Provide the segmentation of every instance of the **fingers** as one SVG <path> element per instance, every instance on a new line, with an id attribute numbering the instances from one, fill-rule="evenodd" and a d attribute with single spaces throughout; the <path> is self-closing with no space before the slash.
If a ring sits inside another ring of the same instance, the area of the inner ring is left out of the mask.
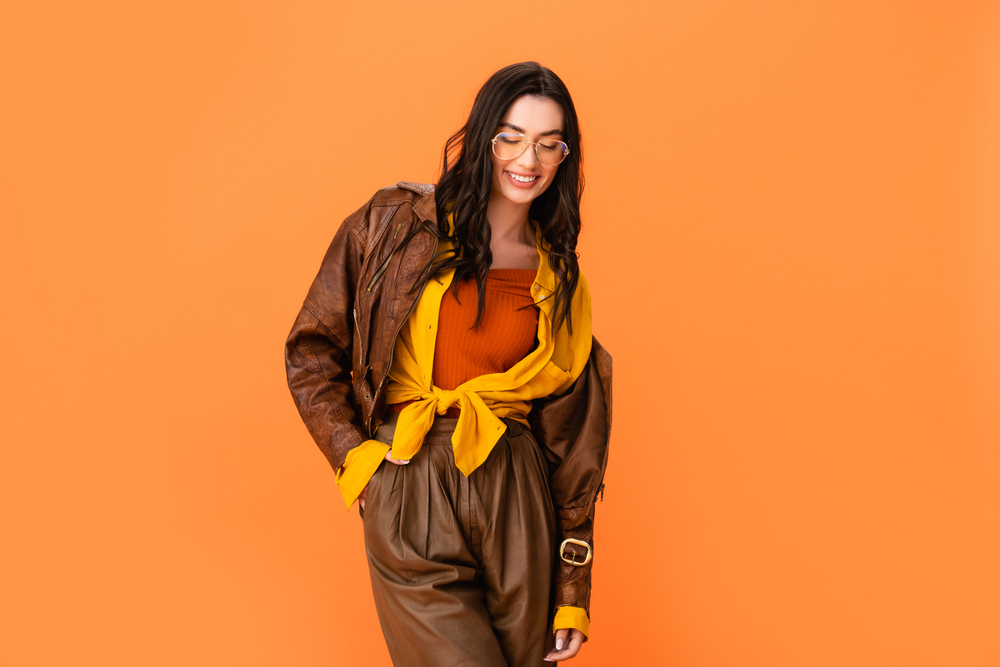
<path id="1" fill-rule="evenodd" d="M 574 629 L 561 629 L 556 631 L 556 648 L 548 653 L 543 660 L 557 662 L 571 659 L 577 655 L 584 641 L 585 636 L 581 631 Z"/>
<path id="2" fill-rule="evenodd" d="M 570 633 L 570 629 L 558 629 L 555 633 L 555 648 L 548 653 L 543 660 L 550 661 L 555 661 L 562 658 L 558 657 L 562 654 L 562 650 L 567 646 L 567 639 Z"/>
<path id="3" fill-rule="evenodd" d="M 363 511 L 365 504 L 365 500 L 367 489 L 367 484 L 362 490 L 358 497 L 359 506 Z"/>
<path id="4" fill-rule="evenodd" d="M 386 452 L 384 459 L 388 461 L 397 465 L 404 465 L 409 463 L 409 460 L 396 459 L 391 457 L 391 449 Z"/>

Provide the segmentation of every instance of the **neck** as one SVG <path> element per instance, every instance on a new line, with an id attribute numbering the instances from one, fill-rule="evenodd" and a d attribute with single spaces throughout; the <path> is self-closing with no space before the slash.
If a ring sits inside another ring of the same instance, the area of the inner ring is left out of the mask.
<path id="1" fill-rule="evenodd" d="M 534 242 L 530 237 L 528 224 L 530 204 L 517 204 L 500 197 L 491 197 L 487 207 L 486 215 L 491 228 L 491 234 L 493 242 L 514 241 L 518 240 Z"/>

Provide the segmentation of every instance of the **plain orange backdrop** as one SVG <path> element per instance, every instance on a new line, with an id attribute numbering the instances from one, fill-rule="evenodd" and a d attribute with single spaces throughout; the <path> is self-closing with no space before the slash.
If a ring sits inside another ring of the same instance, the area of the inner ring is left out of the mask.
<path id="1" fill-rule="evenodd" d="M 373 606 L 357 509 L 345 513 L 330 468 L 302 425 L 284 382 L 283 339 L 339 222 L 385 184 L 436 180 L 443 141 L 463 122 L 476 90 L 494 70 L 515 61 L 536 59 L 559 73 L 574 94 L 583 129 L 586 176 L 580 261 L 593 289 L 596 334 L 615 358 L 615 422 L 606 492 L 598 507 L 591 639 L 573 666 L 642 664 L 687 667 L 997 666 L 1000 662 L 1000 9 L 996 2 L 729 0 L 541 4 L 273 2 L 12 2 L 0 12 L 3 378 L 0 400 L 0 665 L 389 666 Z"/>

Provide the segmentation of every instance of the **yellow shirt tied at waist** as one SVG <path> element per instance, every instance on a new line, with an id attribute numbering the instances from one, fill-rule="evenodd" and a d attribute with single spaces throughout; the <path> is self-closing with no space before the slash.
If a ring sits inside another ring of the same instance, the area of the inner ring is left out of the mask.
<path id="1" fill-rule="evenodd" d="M 402 328 L 396 342 L 389 377 L 387 404 L 414 401 L 399 413 L 392 445 L 393 458 L 409 460 L 419 451 L 436 415 L 444 415 L 450 407 L 460 407 L 460 414 L 452 439 L 455 464 L 467 476 L 486 460 L 493 447 L 507 429 L 500 418 L 509 417 L 525 423 L 533 399 L 565 392 L 581 373 L 589 358 L 592 341 L 590 296 L 585 277 L 581 273 L 571 303 L 573 330 L 572 335 L 564 324 L 553 332 L 552 296 L 556 286 L 556 277 L 549 265 L 547 244 L 536 226 L 536 244 L 540 262 L 531 291 L 539 311 L 536 348 L 506 372 L 481 375 L 464 383 L 453 390 L 444 390 L 433 385 L 432 372 L 440 303 L 454 276 L 453 269 L 429 280 L 414 310 Z M 344 464 L 335 474 L 347 508 L 352 505 L 390 449 L 388 445 L 372 439 L 349 452 Z M 450 242 L 443 240 L 438 243 L 438 252 L 453 248 Z"/>

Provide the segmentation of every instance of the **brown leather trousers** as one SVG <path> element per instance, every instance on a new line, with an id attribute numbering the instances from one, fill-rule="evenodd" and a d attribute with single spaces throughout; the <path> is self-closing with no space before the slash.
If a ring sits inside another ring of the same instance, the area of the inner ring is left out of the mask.
<path id="1" fill-rule="evenodd" d="M 391 658 L 395 667 L 540 667 L 551 642 L 550 589 L 556 538 L 556 522 L 548 486 L 546 462 L 529 427 L 505 418 L 508 429 L 482 465 L 466 478 L 454 463 L 451 437 L 457 418 L 438 418 L 411 463 L 399 466 L 384 460 L 369 483 L 362 518 L 375 604 Z M 396 415 L 390 410 L 391 421 L 377 428 L 376 439 L 391 444 Z"/>

